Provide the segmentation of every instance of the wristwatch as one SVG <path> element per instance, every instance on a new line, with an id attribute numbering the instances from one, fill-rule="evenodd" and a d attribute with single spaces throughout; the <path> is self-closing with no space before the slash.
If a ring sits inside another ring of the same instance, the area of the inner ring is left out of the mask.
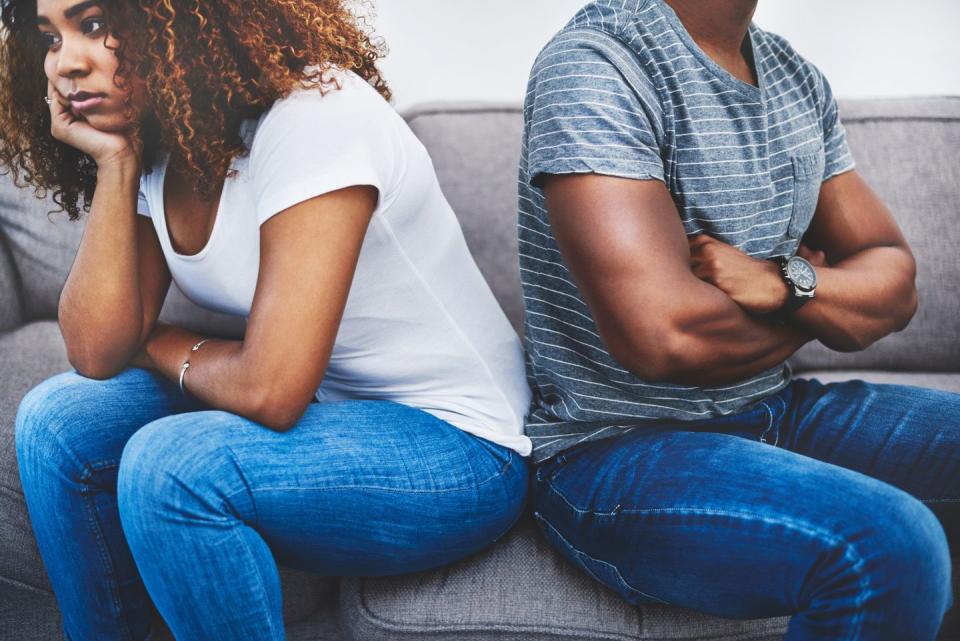
<path id="1" fill-rule="evenodd" d="M 815 297 L 817 278 L 816 271 L 812 264 L 804 258 L 798 256 L 788 257 L 780 256 L 773 259 L 779 266 L 781 275 L 788 287 L 790 294 L 785 304 L 773 314 L 777 316 L 782 317 L 796 310 Z"/>

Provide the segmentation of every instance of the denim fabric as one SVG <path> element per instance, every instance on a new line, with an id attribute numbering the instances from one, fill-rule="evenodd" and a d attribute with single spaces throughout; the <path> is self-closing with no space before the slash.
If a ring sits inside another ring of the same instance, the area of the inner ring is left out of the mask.
<path id="1" fill-rule="evenodd" d="M 288 432 L 277 432 L 235 414 L 206 407 L 198 399 L 182 396 L 176 385 L 150 370 L 131 368 L 108 380 L 87 379 L 72 371 L 56 375 L 28 392 L 19 406 L 15 433 L 18 462 L 31 522 L 63 616 L 65 634 L 70 641 L 138 640 L 148 638 L 153 603 L 179 641 L 284 639 L 278 564 L 327 575 L 393 575 L 441 566 L 484 548 L 508 531 L 522 512 L 528 481 L 525 460 L 512 450 L 472 435 L 422 411 L 389 401 L 369 400 L 311 403 L 301 420 Z"/>
<path id="2" fill-rule="evenodd" d="M 931 641 L 953 599 L 950 586 L 951 554 L 957 555 L 960 524 L 960 395 L 921 388 L 854 381 L 824 385 L 815 380 L 794 379 L 789 386 L 740 414 L 690 423 L 665 423 L 612 438 L 582 443 L 537 466 L 531 479 L 534 514 L 545 538 L 570 561 L 632 603 L 668 603 L 723 617 L 748 619 L 794 614 L 784 641 Z"/>

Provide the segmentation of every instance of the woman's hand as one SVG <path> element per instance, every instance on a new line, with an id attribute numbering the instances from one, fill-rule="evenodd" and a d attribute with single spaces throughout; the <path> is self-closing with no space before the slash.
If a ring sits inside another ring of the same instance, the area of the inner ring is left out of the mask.
<path id="1" fill-rule="evenodd" d="M 54 138 L 89 155 L 101 167 L 106 164 L 125 162 L 134 162 L 139 171 L 141 159 L 142 145 L 135 145 L 129 137 L 122 133 L 107 132 L 96 129 L 80 114 L 74 112 L 70 103 L 55 87 L 48 79 L 48 97 L 52 99 L 49 106 L 51 114 L 51 133 Z"/>

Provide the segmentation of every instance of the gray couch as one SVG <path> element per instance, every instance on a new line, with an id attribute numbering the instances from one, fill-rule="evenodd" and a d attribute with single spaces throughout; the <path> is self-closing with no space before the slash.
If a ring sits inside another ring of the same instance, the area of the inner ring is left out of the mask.
<path id="1" fill-rule="evenodd" d="M 614 593 L 565 562 L 544 543 L 527 514 L 512 532 L 484 551 L 439 570 L 392 578 L 325 578 L 281 567 L 288 638 L 295 640 L 539 640 L 778 640 L 786 630 L 787 617 L 749 621 L 721 620 L 685 610 L 658 606 L 630 607 Z M 840 104 L 859 169 L 893 210 L 919 258 L 920 309 L 909 328 L 857 354 L 838 354 L 810 345 L 793 359 L 796 372 L 830 381 L 858 377 L 960 391 L 960 267 L 955 249 L 960 245 L 960 98 L 854 101 Z M 57 299 L 79 242 L 83 223 L 69 223 L 62 213 L 46 217 L 51 202 L 36 200 L 30 191 L 14 189 L 6 177 L 0 179 L 0 490 L 0 640 L 62 640 L 58 610 L 34 542 L 18 476 L 13 443 L 14 415 L 24 393 L 42 380 L 69 367 L 55 318 Z M 447 196 L 460 217 L 472 251 L 502 305 L 519 330 L 522 312 L 515 241 L 515 200 L 521 117 L 518 105 L 437 105 L 416 108 L 406 114 L 408 122 L 430 151 Z M 242 337 L 244 319 L 217 315 L 194 307 L 174 287 L 161 315 L 164 320 L 223 336 Z"/>

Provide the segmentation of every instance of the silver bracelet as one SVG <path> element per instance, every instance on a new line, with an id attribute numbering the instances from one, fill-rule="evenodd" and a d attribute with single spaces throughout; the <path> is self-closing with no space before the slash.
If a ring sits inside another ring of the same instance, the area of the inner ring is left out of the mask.
<path id="1" fill-rule="evenodd" d="M 190 356 L 188 356 L 181 367 L 179 378 L 179 386 L 182 394 L 186 395 L 185 389 L 183 385 L 184 376 L 186 371 L 190 365 L 189 360 Z M 209 338 L 204 338 L 191 347 L 191 353 L 198 350 L 201 345 L 211 339 Z"/>

